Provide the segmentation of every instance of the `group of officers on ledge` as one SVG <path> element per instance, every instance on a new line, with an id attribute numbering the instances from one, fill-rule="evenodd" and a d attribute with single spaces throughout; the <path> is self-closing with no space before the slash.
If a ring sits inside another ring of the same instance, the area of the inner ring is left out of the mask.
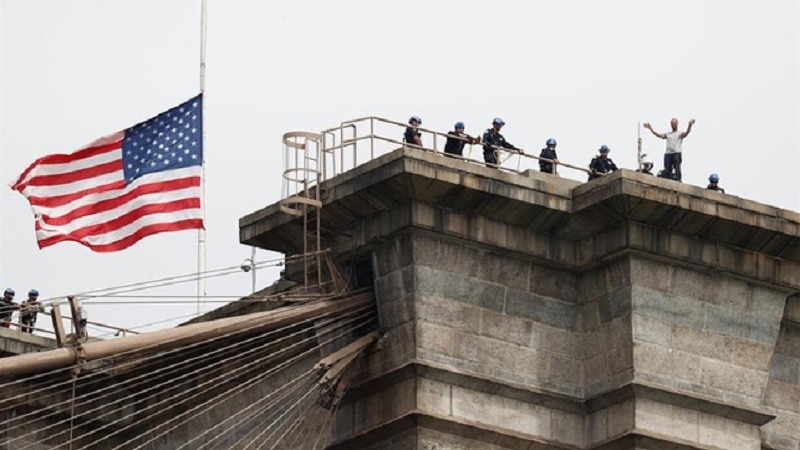
<path id="1" fill-rule="evenodd" d="M 449 132 L 444 152 L 462 158 L 465 144 L 483 144 L 483 158 L 488 167 L 499 167 L 497 148 L 504 148 L 522 153 L 522 151 L 506 140 L 500 132 L 505 123 L 501 118 L 493 118 L 492 127 L 486 130 L 482 137 L 473 137 L 465 133 L 465 124 L 459 121 L 454 125 L 454 130 Z M 670 121 L 671 131 L 663 133 L 656 132 L 649 122 L 643 125 L 656 136 L 666 141 L 666 149 L 664 157 L 664 169 L 658 173 L 658 177 L 681 181 L 682 143 L 692 130 L 695 120 L 690 120 L 687 129 L 683 131 L 678 130 L 678 120 L 674 118 Z M 592 159 L 589 165 L 589 181 L 619 169 L 609 156 L 610 148 L 603 144 L 598 150 L 599 154 Z M 546 140 L 546 147 L 542 149 L 539 158 L 540 171 L 555 174 L 559 162 L 556 150 L 557 143 L 554 137 Z M 406 143 L 422 147 L 422 140 L 419 128 L 422 123 L 421 117 L 413 116 L 409 119 L 403 140 Z M 644 153 L 641 157 L 641 168 L 637 172 L 653 175 L 653 163 Z M 707 189 L 725 192 L 719 185 L 719 176 L 711 173 Z"/>

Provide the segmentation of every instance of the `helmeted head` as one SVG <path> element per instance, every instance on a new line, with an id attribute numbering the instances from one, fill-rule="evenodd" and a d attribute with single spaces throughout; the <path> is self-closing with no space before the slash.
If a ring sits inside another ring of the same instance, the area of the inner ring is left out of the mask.
<path id="1" fill-rule="evenodd" d="M 676 118 L 672 118 L 670 122 L 670 124 L 673 132 L 678 130 L 678 119 Z"/>
<path id="2" fill-rule="evenodd" d="M 719 182 L 719 177 L 716 173 L 712 173 L 709 177 L 709 182 L 713 183 L 715 184 Z"/>
<path id="3" fill-rule="evenodd" d="M 504 126 L 505 124 L 505 122 L 500 118 L 498 117 L 493 119 L 492 124 L 495 129 L 498 130 Z"/>
<path id="4" fill-rule="evenodd" d="M 640 160 L 641 164 L 645 169 L 649 170 L 653 168 L 654 164 L 647 154 L 642 154 Z"/>
<path id="5" fill-rule="evenodd" d="M 557 142 L 556 139 L 552 138 L 549 138 L 546 142 L 546 146 L 549 147 L 553 148 L 557 146 Z"/>
<path id="6" fill-rule="evenodd" d="M 607 157 L 609 152 L 610 152 L 610 148 L 606 145 L 601 145 L 601 146 L 598 151 L 599 151 L 601 157 Z"/>
<path id="7" fill-rule="evenodd" d="M 422 121 L 420 117 L 418 116 L 412 116 L 411 118 L 410 116 L 408 123 L 413 126 L 418 126 L 422 124 Z"/>
<path id="8" fill-rule="evenodd" d="M 29 297 L 31 297 L 35 298 L 39 296 L 39 294 L 38 290 L 34 289 L 31 289 L 28 294 Z"/>
<path id="9" fill-rule="evenodd" d="M 458 121 L 454 126 L 455 130 L 460 131 L 458 132 L 463 132 L 465 128 L 465 126 L 464 122 Z"/>
<path id="10" fill-rule="evenodd" d="M 14 297 L 15 295 L 15 291 L 11 288 L 6 288 L 3 295 L 5 296 L 3 297 Z"/>

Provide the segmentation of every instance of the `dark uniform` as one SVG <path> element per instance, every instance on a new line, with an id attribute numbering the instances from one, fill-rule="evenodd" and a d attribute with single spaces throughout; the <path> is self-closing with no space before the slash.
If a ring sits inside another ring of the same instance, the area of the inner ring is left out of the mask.
<path id="1" fill-rule="evenodd" d="M 5 296 L 0 300 L 0 327 L 9 328 L 11 323 L 11 319 L 13 312 L 16 308 L 16 304 L 14 303 L 13 299 Z"/>
<path id="2" fill-rule="evenodd" d="M 558 159 L 555 148 L 547 147 L 542 149 L 540 154 L 540 158 L 544 158 L 552 160 Z M 540 171 L 553 174 L 554 170 L 553 163 L 549 161 L 539 160 Z"/>
<path id="3" fill-rule="evenodd" d="M 725 193 L 725 190 L 715 183 L 710 183 L 707 185 L 707 189 L 712 190 L 719 191 L 717 192 Z"/>
<path id="4" fill-rule="evenodd" d="M 33 329 L 37 321 L 38 312 L 39 312 L 43 309 L 36 298 L 29 298 L 23 303 L 20 314 L 22 325 L 22 331 L 24 332 L 33 333 Z"/>
<path id="5" fill-rule="evenodd" d="M 417 145 L 416 140 L 421 138 L 421 133 L 415 128 L 410 126 L 406 128 L 404 135 L 404 142 L 411 144 Z"/>
<path id="6" fill-rule="evenodd" d="M 589 181 L 600 177 L 604 174 L 612 172 L 618 170 L 618 169 L 614 162 L 609 158 L 603 158 L 599 156 L 595 156 L 591 161 L 589 167 L 594 172 L 589 174 Z"/>
<path id="7" fill-rule="evenodd" d="M 494 130 L 494 127 L 486 130 L 483 136 L 483 155 L 486 163 L 498 165 L 498 161 L 496 151 L 492 146 L 501 147 L 511 149 L 517 149 L 514 145 L 508 143 L 502 135 Z"/>
<path id="8" fill-rule="evenodd" d="M 444 152 L 450 154 L 461 156 L 463 156 L 463 150 L 466 143 L 475 144 L 477 141 L 477 139 L 463 133 L 459 133 L 455 131 L 448 132 L 448 136 L 455 136 L 459 137 L 466 139 L 466 141 L 461 139 L 454 138 L 448 137 L 445 145 Z"/>

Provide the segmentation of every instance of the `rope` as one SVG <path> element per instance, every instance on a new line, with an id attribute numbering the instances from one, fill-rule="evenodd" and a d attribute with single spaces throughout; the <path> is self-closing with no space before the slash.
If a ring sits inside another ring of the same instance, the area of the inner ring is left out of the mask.
<path id="1" fill-rule="evenodd" d="M 260 335 L 249 338 L 244 341 L 232 343 L 226 346 L 202 355 L 179 361 L 178 363 L 167 365 L 153 371 L 146 371 L 143 374 L 127 380 L 125 384 L 119 387 L 113 385 L 78 396 L 79 399 L 94 397 L 84 402 L 79 403 L 80 406 L 95 402 L 118 391 L 129 390 L 139 385 L 145 384 L 152 385 L 154 378 L 157 379 L 167 375 L 205 362 L 205 360 L 210 359 L 215 355 L 246 344 L 270 338 L 276 333 L 283 332 L 294 327 L 305 325 L 321 319 L 313 318 Z M 23 427 L 40 420 L 57 415 L 59 415 L 58 410 L 42 417 L 38 417 L 26 423 L 13 425 L 16 427 Z M 170 359 L 183 356 L 177 352 L 185 350 L 189 347 L 194 347 L 201 344 L 206 344 L 206 342 L 202 342 L 194 345 L 172 350 L 168 353 L 177 353 L 168 359 Z M 13 421 L 22 419 L 33 415 L 37 415 L 39 411 L 37 410 L 15 417 L 8 422 L 9 426 Z M 154 359 L 161 355 L 157 354 L 146 359 L 152 359 L 151 363 L 160 366 L 166 361 L 162 358 Z M 56 403 L 48 406 L 49 409 L 70 402 L 67 400 L 62 402 Z M 92 381 L 81 385 L 83 389 L 96 382 Z M 144 369 L 152 364 L 149 363 L 144 365 L 140 365 L 137 369 Z M 113 404 L 125 400 L 129 396 L 110 403 Z M 329 324 L 339 319 L 335 318 L 333 319 L 327 319 Z M 137 395 L 153 389 L 151 388 L 140 391 Z M 43 398 L 48 398 L 58 394 L 57 392 Z M 209 366 L 202 366 L 205 368 L 213 367 L 216 363 Z M 141 360 L 132 362 L 137 365 Z M 118 371 L 119 367 L 112 369 L 108 369 Z M 141 382 L 130 383 L 141 379 Z M 102 395 L 96 395 L 103 392 L 107 392 Z M 172 377 L 171 382 L 176 381 Z M 102 378 L 96 381 L 104 381 Z M 27 396 L 33 393 L 26 393 Z M 187 367 L 179 367 L 183 365 Z M 156 386 L 163 385 L 163 383 Z"/>
<path id="2" fill-rule="evenodd" d="M 161 354 L 168 354 L 212 342 L 219 339 L 223 339 L 237 334 L 250 332 L 249 328 L 222 335 L 209 339 L 154 355 L 150 357 L 131 362 L 130 364 L 138 364 L 145 360 L 159 356 Z M 71 367 L 64 367 L 23 378 L 0 385 L 0 389 L 42 378 L 67 370 L 71 370 Z M 161 345 L 161 343 L 154 343 L 154 344 L 142 347 L 125 352 L 122 352 L 110 357 L 96 360 L 99 361 L 112 360 L 127 356 L 133 356 L 140 352 L 143 352 L 151 348 L 156 347 Z M 34 391 L 1 400 L 0 401 L 10 401 L 38 391 Z M 320 315 L 317 319 L 342 312 L 339 310 Z M 244 324 L 257 319 L 255 318 L 244 322 Z M 69 381 L 58 384 L 61 385 L 67 385 Z M 52 384 L 46 388 L 54 388 Z M 283 310 L 288 311 L 291 306 Z M 281 310 L 274 310 L 280 314 Z M 100 372 L 96 374 L 99 375 L 106 372 Z M 315 319 L 306 319 L 310 321 Z M 118 367 L 112 370 L 118 370 Z M 0 409 L 2 411 L 8 409 Z"/>
<path id="3" fill-rule="evenodd" d="M 191 412 L 202 406 L 206 406 L 212 402 L 217 400 L 224 395 L 233 395 L 237 394 L 254 381 L 263 379 L 274 374 L 277 370 L 271 369 L 250 381 L 227 390 L 222 394 L 217 395 L 199 405 L 192 408 L 172 418 L 166 422 L 156 427 L 156 429 L 162 427 Z M 144 412 L 155 407 L 172 400 L 179 395 L 173 395 L 141 410 L 122 418 L 109 423 L 84 435 L 85 436 L 95 433 L 102 430 L 115 423 L 134 415 L 140 415 Z M 197 397 L 210 389 L 203 388 L 220 378 L 219 376 L 198 385 L 195 389 L 199 391 L 177 403 L 180 404 Z M 232 371 L 225 372 L 224 377 L 228 377 L 232 374 L 254 366 L 265 361 L 275 354 L 271 354 L 266 357 L 258 359 L 247 364 Z M 105 435 L 100 439 L 94 442 L 102 442 L 130 427 L 133 424 L 129 424 L 116 431 Z M 299 345 L 315 339 L 315 337 L 310 337 L 277 352 L 275 353 L 282 353 Z M 281 369 L 296 361 L 300 357 L 296 356 L 277 366 Z M 302 356 L 306 356 L 322 346 L 316 346 L 305 352 L 301 353 Z M 180 423 L 167 431 L 168 432 L 180 425 Z M 349 330 L 340 334 L 339 337 L 349 332 Z M 201 413 L 195 413 L 192 417 Z"/>
<path id="4" fill-rule="evenodd" d="M 225 391 L 180 414 L 148 431 L 149 432 L 162 427 L 190 413 L 193 415 L 168 429 L 157 434 L 138 446 L 130 450 L 138 450 L 167 433 L 175 429 L 190 419 L 199 415 L 202 411 L 196 413 L 197 409 L 202 408 L 224 396 L 230 397 L 239 393 L 243 390 L 246 385 L 241 385 Z M 370 321 L 367 321 L 330 339 L 325 342 L 295 356 L 262 374 L 255 377 L 252 381 L 252 383 L 262 380 L 273 373 L 277 370 L 281 370 L 292 363 L 309 355 L 348 333 L 370 323 Z M 125 444 L 121 444 L 109 450 L 118 450 Z M 108 438 L 110 436 L 105 436 L 103 440 Z"/>
<path id="5" fill-rule="evenodd" d="M 271 346 L 297 336 L 308 331 L 307 329 L 302 329 L 272 342 L 267 345 L 258 347 L 225 359 L 218 361 L 214 364 L 200 368 L 183 375 L 177 379 L 186 378 L 192 375 L 206 370 L 210 367 L 219 366 L 224 369 L 223 364 L 235 359 L 240 359 L 265 347 Z M 194 389 L 198 389 L 222 378 L 241 371 L 264 361 L 270 357 L 292 349 L 313 339 L 315 337 L 310 337 L 277 351 L 268 354 L 232 371 L 226 372 L 202 383 Z M 79 437 L 84 437 L 95 433 L 131 416 L 140 414 L 177 397 L 181 393 L 171 396 L 145 408 L 108 423 Z M 122 409 L 138 404 L 155 396 L 163 395 L 163 392 L 157 392 L 149 396 L 141 398 L 129 405 L 122 405 L 94 418 L 96 420 L 102 418 Z M 143 391 L 138 392 L 112 402 L 114 404 L 127 399 L 141 396 L 142 392 L 148 392 L 168 384 L 174 384 L 176 379 L 171 379 L 165 382 L 155 385 Z M 7 442 L 9 443 L 38 432 L 63 424 L 63 420 L 22 436 Z M 83 417 L 96 410 L 109 406 L 103 405 L 83 412 L 75 417 Z M 61 431 L 36 443 L 45 442 L 64 433 Z M 359 318 L 351 318 L 333 329 L 340 328 Z M 184 383 L 181 383 L 170 387 L 166 391 L 172 391 Z M 101 441 L 122 431 L 118 430 L 111 434 L 105 436 Z M 32 443 L 18 450 L 26 449 L 35 443 Z M 198 393 L 189 398 L 197 397 Z M 127 425 L 124 429 L 131 426 Z"/>
<path id="6" fill-rule="evenodd" d="M 306 385 L 308 381 L 313 381 L 311 377 L 315 369 L 311 368 L 291 381 L 277 389 L 282 390 L 296 380 L 307 377 L 310 378 L 302 383 L 298 383 L 291 389 L 273 401 L 268 402 L 263 408 L 259 408 L 256 412 L 248 414 L 243 418 L 238 418 L 243 414 L 258 406 L 263 402 L 269 399 L 275 392 L 251 404 L 200 434 L 173 450 L 180 450 L 190 445 L 197 440 L 201 438 L 232 420 L 238 419 L 235 423 L 194 449 L 201 450 L 242 424 L 250 421 L 256 415 L 282 401 L 299 390 L 299 388 Z"/>

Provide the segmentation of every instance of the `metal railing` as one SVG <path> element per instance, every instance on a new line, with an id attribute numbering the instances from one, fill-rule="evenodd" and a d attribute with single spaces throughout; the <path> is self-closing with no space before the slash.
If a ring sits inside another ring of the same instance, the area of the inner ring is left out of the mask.
<path id="1" fill-rule="evenodd" d="M 22 321 L 22 316 L 33 311 L 25 310 L 24 305 L 14 305 L 11 320 L 5 321 L 9 326 L 22 331 L 27 329 L 31 329 L 37 332 L 50 335 L 55 335 L 54 331 L 42 328 L 27 326 Z M 116 336 L 121 336 L 125 337 L 129 334 L 141 334 L 131 329 L 107 324 L 93 321 L 87 321 L 86 323 L 96 328 L 100 328 L 108 330 Z M 34 313 L 49 317 L 53 314 L 41 309 L 37 309 Z M 73 320 L 70 316 L 62 315 L 62 318 L 71 322 Z M 10 307 L 2 307 L 5 309 Z"/>
<path id="2" fill-rule="evenodd" d="M 422 136 L 422 141 L 430 144 L 416 145 L 389 136 L 402 136 L 407 124 L 376 116 L 367 116 L 346 121 L 335 127 L 324 130 L 318 134 L 321 143 L 320 164 L 317 168 L 322 181 L 343 173 L 363 163 L 403 146 L 437 153 L 448 157 L 482 165 L 513 173 L 520 173 L 530 170 L 540 171 L 537 162 L 542 161 L 550 163 L 553 169 L 553 175 L 558 176 L 557 168 L 565 168 L 591 175 L 590 170 L 580 166 L 540 157 L 521 148 L 511 149 L 495 146 L 490 147 L 496 152 L 498 164 L 486 163 L 482 158 L 484 143 L 474 144 L 467 138 L 421 127 L 415 128 Z M 465 142 L 465 157 L 443 152 L 442 139 L 457 139 Z M 473 157 L 475 145 L 479 147 L 477 157 Z"/>

